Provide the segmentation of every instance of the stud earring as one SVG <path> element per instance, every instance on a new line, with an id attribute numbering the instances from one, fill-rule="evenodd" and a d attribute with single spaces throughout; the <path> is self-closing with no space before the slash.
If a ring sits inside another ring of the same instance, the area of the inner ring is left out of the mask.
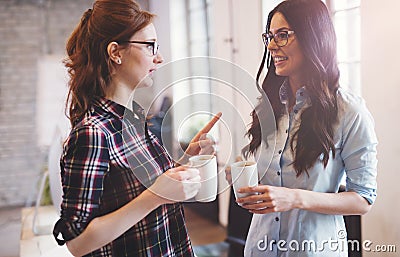
<path id="1" fill-rule="evenodd" d="M 121 59 L 118 59 L 116 60 L 117 64 L 121 64 L 121 62 L 122 64 Z"/>

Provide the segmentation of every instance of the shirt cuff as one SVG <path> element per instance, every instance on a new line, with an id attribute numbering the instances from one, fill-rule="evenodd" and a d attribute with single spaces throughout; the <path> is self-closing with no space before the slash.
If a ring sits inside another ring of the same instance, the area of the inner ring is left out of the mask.
<path id="1" fill-rule="evenodd" d="M 357 193 L 361 196 L 365 198 L 371 206 L 373 204 L 377 196 L 376 192 L 376 188 L 370 188 L 362 186 L 352 183 L 348 180 L 346 182 L 346 191 L 353 191 Z"/>
<path id="2" fill-rule="evenodd" d="M 78 233 L 75 233 L 71 226 L 65 219 L 61 218 L 54 224 L 53 235 L 59 246 L 60 245 L 61 246 L 65 244 L 65 242 L 69 241 L 78 236 Z"/>

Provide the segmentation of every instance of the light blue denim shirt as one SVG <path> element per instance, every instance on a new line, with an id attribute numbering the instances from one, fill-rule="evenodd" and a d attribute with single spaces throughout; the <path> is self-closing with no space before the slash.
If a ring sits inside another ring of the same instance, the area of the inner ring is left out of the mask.
<path id="1" fill-rule="evenodd" d="M 271 160 L 262 156 L 271 156 L 271 151 L 266 149 L 265 144 L 261 145 L 256 155 L 261 184 L 291 188 L 296 188 L 318 192 L 337 193 L 344 175 L 346 179 L 346 190 L 356 192 L 362 196 L 372 205 L 376 197 L 376 186 L 377 165 L 376 152 L 377 140 L 374 128 L 374 121 L 366 107 L 363 99 L 340 88 L 337 92 L 338 110 L 338 121 L 334 129 L 335 133 L 334 138 L 336 154 L 334 159 L 331 152 L 328 164 L 324 167 L 321 156 L 307 174 L 303 172 L 298 178 L 293 167 L 294 156 L 291 150 L 290 143 L 292 137 L 300 124 L 300 114 L 312 104 L 304 87 L 296 91 L 296 102 L 291 113 L 286 112 L 280 120 L 276 137 L 270 137 L 269 146 L 273 146 L 276 139 L 276 146 Z M 342 215 L 329 215 L 297 209 L 291 211 L 266 214 L 254 214 L 252 220 L 245 247 L 245 256 L 286 256 L 290 257 L 301 256 L 347 256 L 347 242 L 345 225 Z M 280 91 L 282 103 L 287 104 L 287 95 L 288 85 L 284 83 Z"/>

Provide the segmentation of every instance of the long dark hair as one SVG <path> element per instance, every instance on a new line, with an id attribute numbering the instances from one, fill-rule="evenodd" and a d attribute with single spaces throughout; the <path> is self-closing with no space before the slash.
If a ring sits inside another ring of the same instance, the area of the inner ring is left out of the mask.
<path id="1" fill-rule="evenodd" d="M 327 7 L 319 0 L 285 0 L 269 13 L 266 31 L 269 31 L 272 17 L 277 12 L 281 13 L 291 27 L 296 33 L 296 37 L 307 61 L 304 70 L 306 76 L 306 89 L 311 101 L 311 106 L 301 113 L 301 123 L 290 143 L 291 149 L 295 153 L 294 167 L 298 176 L 312 167 L 319 156 L 323 154 L 323 161 L 325 168 L 328 162 L 330 150 L 335 157 L 335 148 L 333 139 L 334 133 L 334 125 L 337 120 L 337 104 L 336 93 L 338 88 L 339 72 L 336 54 L 336 37 L 333 25 Z M 268 71 L 262 86 L 272 106 L 277 126 L 285 110 L 285 106 L 280 102 L 279 89 L 286 78 L 276 75 L 274 63 L 268 51 Z M 245 153 L 247 155 L 255 153 L 264 137 L 262 133 L 259 119 L 262 114 L 257 115 L 256 108 L 252 113 L 252 124 L 247 134 L 251 140 Z M 257 83 L 264 65 L 262 61 L 257 77 Z M 265 60 L 267 48 L 265 48 L 263 60 Z"/>
<path id="2" fill-rule="evenodd" d="M 138 4 L 132 0 L 96 0 L 93 5 L 93 9 L 88 9 L 83 15 L 80 22 L 75 29 L 68 40 L 66 48 L 68 57 L 64 62 L 70 76 L 68 98 L 66 107 L 69 108 L 68 116 L 72 126 L 75 126 L 82 118 L 89 108 L 94 98 L 105 96 L 105 91 L 111 79 L 111 75 L 113 71 L 113 64 L 107 52 L 107 47 L 110 42 L 126 41 L 137 32 L 151 23 L 154 15 L 148 12 L 141 10 Z"/>

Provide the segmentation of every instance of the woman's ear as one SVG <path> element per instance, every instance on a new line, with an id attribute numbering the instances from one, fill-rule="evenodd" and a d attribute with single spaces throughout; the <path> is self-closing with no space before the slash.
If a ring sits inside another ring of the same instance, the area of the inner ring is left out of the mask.
<path id="1" fill-rule="evenodd" d="M 117 64 L 121 64 L 122 63 L 122 59 L 118 43 L 113 41 L 108 44 L 107 49 L 108 54 L 111 60 Z"/>

